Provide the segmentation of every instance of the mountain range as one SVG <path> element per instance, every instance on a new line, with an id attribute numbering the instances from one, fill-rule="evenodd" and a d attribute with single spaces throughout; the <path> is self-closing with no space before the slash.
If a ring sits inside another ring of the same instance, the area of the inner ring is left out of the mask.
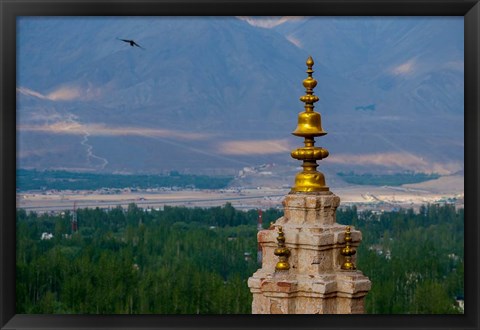
<path id="1" fill-rule="evenodd" d="M 322 115 L 322 126 L 329 134 L 317 139 L 317 144 L 329 150 L 330 156 L 319 163 L 328 171 L 388 172 L 409 171 L 449 174 L 463 170 L 464 145 L 463 62 L 463 17 L 22 17 L 17 22 L 17 167 L 117 173 L 162 173 L 173 170 L 188 173 L 215 174 L 233 174 L 245 167 L 268 163 L 299 167 L 299 162 L 290 158 L 290 151 L 303 145 L 302 140 L 291 135 L 303 106 L 299 99 L 305 92 L 301 82 L 306 76 L 306 58 L 311 55 L 315 62 L 313 75 L 318 82 L 315 93 L 320 99 L 315 108 Z M 144 48 L 133 47 L 119 39 L 132 39 Z"/>

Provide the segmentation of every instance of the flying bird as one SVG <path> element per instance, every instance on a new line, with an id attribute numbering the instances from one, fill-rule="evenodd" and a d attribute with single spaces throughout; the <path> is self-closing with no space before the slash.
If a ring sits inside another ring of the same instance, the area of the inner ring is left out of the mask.
<path id="1" fill-rule="evenodd" d="M 145 50 L 145 48 L 136 43 L 134 40 L 129 40 L 117 38 L 117 39 L 125 42 L 131 44 L 129 45 L 133 47 L 135 46 Z"/>

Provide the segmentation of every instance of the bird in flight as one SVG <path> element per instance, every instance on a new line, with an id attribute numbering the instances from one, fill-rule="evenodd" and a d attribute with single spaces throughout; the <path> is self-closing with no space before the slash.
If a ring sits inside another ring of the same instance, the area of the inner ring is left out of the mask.
<path id="1" fill-rule="evenodd" d="M 117 39 L 125 42 L 131 44 L 129 45 L 133 47 L 135 46 L 145 50 L 145 48 L 136 43 L 134 40 L 129 40 L 117 38 Z"/>

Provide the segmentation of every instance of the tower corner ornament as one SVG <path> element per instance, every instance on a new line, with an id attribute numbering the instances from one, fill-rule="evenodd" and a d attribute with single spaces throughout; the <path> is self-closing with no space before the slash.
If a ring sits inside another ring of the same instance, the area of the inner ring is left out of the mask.
<path id="1" fill-rule="evenodd" d="M 345 258 L 344 262 L 341 267 L 342 270 L 355 270 L 356 268 L 353 262 L 352 261 L 352 256 L 356 254 L 356 250 L 351 247 L 352 238 L 351 237 L 351 227 L 347 225 L 345 232 L 345 246 L 341 251 L 341 253 Z"/>
<path id="2" fill-rule="evenodd" d="M 276 249 L 274 250 L 274 254 L 279 257 L 279 261 L 277 263 L 275 267 L 276 270 L 286 270 L 290 269 L 290 266 L 288 262 L 288 258 L 290 255 L 290 251 L 285 245 L 285 238 L 282 226 L 278 226 L 278 235 L 277 239 L 278 245 Z"/>

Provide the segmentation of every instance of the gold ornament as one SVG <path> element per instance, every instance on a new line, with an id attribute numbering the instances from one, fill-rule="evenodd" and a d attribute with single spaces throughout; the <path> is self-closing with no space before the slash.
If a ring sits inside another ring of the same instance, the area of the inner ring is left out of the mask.
<path id="1" fill-rule="evenodd" d="M 345 260 L 342 266 L 341 265 L 341 269 L 346 270 L 355 270 L 356 268 L 352 261 L 352 257 L 356 252 L 353 248 L 349 247 L 352 240 L 350 230 L 351 230 L 350 226 L 346 226 L 345 239 L 345 248 L 342 249 L 341 252 L 342 255 L 345 256 Z"/>
<path id="2" fill-rule="evenodd" d="M 283 232 L 283 228 L 280 226 L 278 227 L 279 231 L 279 234 L 277 238 L 278 246 L 274 251 L 274 254 L 279 257 L 279 260 L 276 265 L 275 269 L 278 270 L 287 270 L 291 267 L 290 266 L 288 262 L 288 258 L 290 255 L 290 251 L 285 245 L 285 237 Z"/>
<path id="3" fill-rule="evenodd" d="M 312 69 L 314 62 L 311 56 L 306 61 L 307 67 L 307 71 L 308 77 L 303 81 L 303 85 L 306 89 L 306 94 L 299 99 L 305 103 L 305 111 L 298 114 L 298 126 L 292 134 L 300 137 L 304 137 L 304 142 L 305 146 L 292 151 L 291 156 L 295 159 L 302 160 L 303 171 L 298 173 L 295 178 L 295 184 L 290 192 L 314 192 L 327 191 L 330 189 L 326 186 L 324 174 L 316 170 L 318 166 L 316 161 L 327 157 L 329 153 L 326 149 L 314 146 L 315 142 L 314 137 L 328 134 L 322 129 L 321 122 L 321 115 L 313 110 L 314 104 L 320 99 L 315 95 L 313 95 L 313 88 L 317 85 L 317 81 L 312 76 L 313 71 Z"/>

